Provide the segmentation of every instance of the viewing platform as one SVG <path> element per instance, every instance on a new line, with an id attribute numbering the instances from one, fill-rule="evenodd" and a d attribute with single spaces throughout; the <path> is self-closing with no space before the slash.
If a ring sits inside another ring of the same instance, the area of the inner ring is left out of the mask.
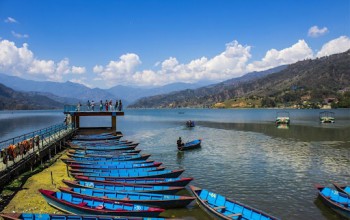
<path id="1" fill-rule="evenodd" d="M 110 129 L 115 130 L 117 129 L 117 116 L 124 116 L 124 112 L 122 111 L 115 110 L 114 108 L 106 110 L 104 107 L 100 110 L 99 106 L 95 106 L 95 108 L 85 105 L 78 106 L 76 105 L 65 105 L 64 108 L 64 114 L 69 115 L 71 121 L 76 129 L 80 129 L 80 117 L 89 116 L 110 116 L 111 118 L 111 124 Z"/>

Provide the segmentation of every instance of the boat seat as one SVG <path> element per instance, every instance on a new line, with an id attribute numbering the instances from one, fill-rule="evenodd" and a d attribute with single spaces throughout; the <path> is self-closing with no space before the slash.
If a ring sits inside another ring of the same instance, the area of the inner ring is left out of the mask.
<path id="1" fill-rule="evenodd" d="M 213 208 L 214 210 L 218 210 L 222 209 L 223 210 L 227 208 L 224 206 L 218 206 Z"/>
<path id="2" fill-rule="evenodd" d="M 96 209 L 100 210 L 104 209 L 104 205 L 101 204 L 101 205 L 96 206 Z"/>
<path id="3" fill-rule="evenodd" d="M 229 217 L 233 217 L 238 216 L 236 217 L 242 216 L 242 213 L 234 213 L 226 216 Z"/>

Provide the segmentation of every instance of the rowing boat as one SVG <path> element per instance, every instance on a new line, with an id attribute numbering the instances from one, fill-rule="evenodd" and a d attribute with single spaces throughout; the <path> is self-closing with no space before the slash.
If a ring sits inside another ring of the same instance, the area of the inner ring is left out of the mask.
<path id="1" fill-rule="evenodd" d="M 74 176 L 78 176 L 99 177 L 106 177 L 123 178 L 127 179 L 132 178 L 176 178 L 180 176 L 184 171 L 184 169 L 180 169 L 178 170 L 171 170 L 151 171 L 145 171 L 125 172 L 108 172 L 90 173 L 86 172 L 76 173 L 70 173 Z"/>
<path id="2" fill-rule="evenodd" d="M 67 186 L 72 187 L 88 188 L 93 189 L 93 188 L 97 189 L 101 189 L 111 191 L 129 191 L 146 193 L 167 194 L 174 194 L 186 188 L 179 186 L 161 186 L 143 185 L 139 185 L 123 183 L 114 182 L 112 183 L 104 183 L 88 181 L 80 180 L 74 180 L 76 181 L 68 180 L 62 180 Z"/>
<path id="3" fill-rule="evenodd" d="M 228 220 L 237 219 L 265 220 L 277 220 L 278 218 L 272 216 L 264 212 L 251 207 L 234 200 L 225 197 L 219 194 L 203 189 L 194 186 L 190 186 L 190 189 L 197 199 L 198 205 L 211 215 L 219 219 L 224 219 Z"/>
<path id="4" fill-rule="evenodd" d="M 164 186 L 181 186 L 183 187 L 193 180 L 193 178 L 184 177 L 178 178 L 141 178 L 143 179 L 137 178 L 128 178 L 128 179 L 109 177 L 104 177 L 80 176 L 78 175 L 74 177 L 79 180 L 83 180 L 88 181 L 103 183 L 121 183 L 134 184 L 143 185 Z"/>
<path id="5" fill-rule="evenodd" d="M 331 208 L 336 212 L 345 217 L 350 218 L 350 197 L 346 194 L 333 189 L 316 184 L 315 186 L 318 191 L 318 194 L 322 201 L 324 203 Z"/>
<path id="6" fill-rule="evenodd" d="M 126 202 L 134 204 L 138 204 L 155 207 L 166 208 L 181 208 L 185 207 L 196 198 L 188 196 L 168 195 L 161 194 L 143 193 L 129 191 L 125 192 L 115 192 L 98 189 L 80 188 L 60 187 L 59 189 L 60 191 L 92 199 L 101 198 L 105 201 L 114 202 Z"/>
<path id="7" fill-rule="evenodd" d="M 57 192 L 49 190 L 40 189 L 39 191 L 50 205 L 64 212 L 74 214 L 80 214 L 103 215 L 111 215 L 132 216 L 153 217 L 157 217 L 164 209 L 133 204 L 121 202 L 114 202 L 106 201 L 101 198 L 90 199 L 86 197 L 72 194 L 64 192 Z"/>

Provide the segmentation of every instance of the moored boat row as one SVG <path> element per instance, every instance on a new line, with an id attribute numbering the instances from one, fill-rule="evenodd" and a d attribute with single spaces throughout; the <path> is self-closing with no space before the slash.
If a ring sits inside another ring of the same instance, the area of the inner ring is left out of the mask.
<path id="1" fill-rule="evenodd" d="M 185 186 L 194 178 L 182 178 L 178 177 L 185 171 L 183 169 L 177 170 L 169 170 L 159 166 L 163 163 L 149 160 L 150 154 L 141 154 L 140 150 L 136 149 L 137 144 L 130 141 L 123 141 L 119 139 L 107 138 L 111 135 L 107 134 L 99 136 L 91 136 L 94 142 L 87 137 L 80 136 L 71 142 L 71 148 L 67 153 L 68 159 L 61 159 L 68 165 L 70 174 L 77 180 L 62 180 L 68 187 L 60 187 L 58 192 L 42 189 L 40 192 L 51 206 L 67 213 L 82 215 L 92 215 L 152 217 L 156 217 L 167 208 L 178 208 L 185 207 L 196 198 L 192 196 L 184 196 L 174 195 L 178 192 L 185 189 Z"/>

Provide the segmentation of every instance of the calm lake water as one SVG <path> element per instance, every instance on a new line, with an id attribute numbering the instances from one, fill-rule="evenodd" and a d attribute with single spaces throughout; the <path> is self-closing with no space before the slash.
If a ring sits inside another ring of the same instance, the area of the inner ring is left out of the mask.
<path id="1" fill-rule="evenodd" d="M 241 109 L 237 110 L 215 109 L 174 109 L 170 110 L 125 110 L 125 117 L 118 117 L 117 122 L 118 130 L 122 131 L 126 139 L 140 142 L 139 148 L 152 155 L 151 159 L 162 162 L 169 169 L 177 169 L 182 168 L 186 170 L 182 176 L 188 176 L 196 178 L 191 184 L 210 190 L 267 212 L 283 219 L 342 219 L 322 203 L 317 198 L 317 193 L 313 186 L 316 182 L 330 187 L 332 181 L 350 184 L 350 109 L 343 109 L 331 110 L 335 113 L 336 123 L 332 124 L 320 124 L 318 120 L 320 110 L 289 110 L 291 121 L 291 125 L 286 129 L 275 128 L 274 121 L 278 110 L 272 109 Z M 1 140 L 63 122 L 65 116 L 59 111 L 5 111 L 0 113 L 0 136 Z M 193 219 L 210 219 L 196 204 L 185 209 L 169 210 L 166 214 Z M 176 146 L 176 140 L 181 136 L 184 141 L 202 138 L 202 149 L 178 153 Z M 97 125 L 106 125 L 110 123 L 108 118 L 97 119 L 87 118 L 81 121 L 82 126 Z M 195 128 L 186 128 L 184 123 L 188 120 L 193 120 L 197 123 Z"/>

